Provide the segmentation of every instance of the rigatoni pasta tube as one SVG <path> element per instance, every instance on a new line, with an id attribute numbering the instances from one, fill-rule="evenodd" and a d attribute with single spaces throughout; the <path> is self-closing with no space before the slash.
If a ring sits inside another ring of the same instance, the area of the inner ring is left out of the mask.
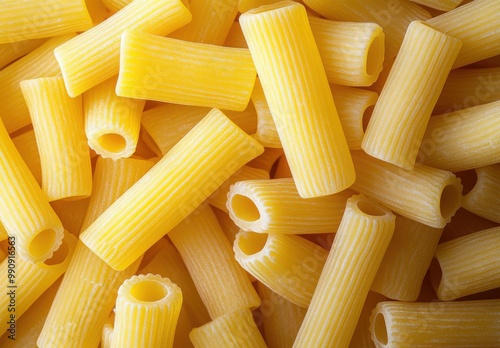
<path id="1" fill-rule="evenodd" d="M 118 97 L 115 92 L 117 77 L 113 77 L 92 88 L 84 93 L 83 104 L 84 111 L 85 129 L 89 145 L 97 154 L 105 158 L 110 158 L 114 159 L 130 157 L 135 152 L 139 136 L 141 116 L 145 101 L 126 98 Z"/>
<path id="2" fill-rule="evenodd" d="M 479 301 L 435 302 L 401 302 L 395 301 L 378 303 L 372 314 L 370 330 L 372 334 L 372 339 L 377 348 L 388 347 L 450 347 L 497 347 L 500 340 L 500 332 L 497 327 L 500 319 L 500 300 L 481 300 Z"/>
<path id="3" fill-rule="evenodd" d="M 237 234 L 233 247 L 236 259 L 243 268 L 275 292 L 293 303 L 302 307 L 307 307 L 310 302 L 327 256 L 328 252 L 317 245 L 301 237 L 293 235 L 271 234 L 262 234 L 241 231 Z"/>
<path id="4" fill-rule="evenodd" d="M 16 238 L 16 249 L 21 257 L 34 263 L 48 259 L 59 246 L 63 237 L 63 227 L 59 219 L 49 204 L 48 200 L 16 149 L 0 119 L 0 151 L 2 155 L 0 159 L 0 189 L 2 193 L 0 197 L 0 219 L 9 235 Z"/>
<path id="5" fill-rule="evenodd" d="M 94 86 L 118 74 L 119 67 L 120 41 L 122 32 L 126 29 L 135 29 L 160 35 L 165 35 L 187 23 L 191 20 L 191 14 L 182 0 L 139 0 L 131 3 L 120 11 L 96 26 L 88 30 L 55 49 L 54 53 L 61 69 L 69 96 L 76 97 Z"/>
<path id="6" fill-rule="evenodd" d="M 165 156 L 140 180 L 125 193 L 84 232 L 79 237 L 88 247 L 112 267 L 120 271 L 128 266 L 164 235 L 193 211 L 226 180 L 243 165 L 264 151 L 262 146 L 233 123 L 220 110 L 214 109 L 199 123 Z"/>
<path id="7" fill-rule="evenodd" d="M 354 194 L 351 190 L 347 190 L 328 196 L 305 199 L 299 196 L 293 179 L 289 178 L 267 180 L 244 180 L 236 183 L 230 188 L 227 198 L 227 209 L 234 222 L 243 230 L 264 233 L 297 234 L 326 233 L 335 232 L 341 221 L 347 199 Z"/>
<path id="8" fill-rule="evenodd" d="M 304 5 L 289 1 L 285 1 L 253 9 L 241 15 L 239 20 L 250 50 L 284 150 L 300 196 L 306 198 L 328 195 L 341 191 L 350 186 L 355 179 L 355 175 L 348 149 L 318 50 L 308 20 Z"/>
<path id="9" fill-rule="evenodd" d="M 212 320 L 220 316 L 240 308 L 257 308 L 260 303 L 260 300 L 248 277 L 236 261 L 230 245 L 219 224 L 210 206 L 207 205 L 196 210 L 173 229 L 168 235 L 181 255 L 187 267 Z"/>
<path id="10" fill-rule="evenodd" d="M 126 30 L 123 35 L 121 43 L 119 76 L 116 91 L 119 96 L 141 99 L 146 99 L 179 104 L 210 107 L 238 111 L 243 111 L 249 102 L 256 76 L 255 68 L 248 49 L 233 48 L 185 41 L 131 30 Z"/>
<path id="11" fill-rule="evenodd" d="M 159 275 L 147 274 L 134 276 L 124 282 L 119 288 L 116 303 L 114 329 L 111 348 L 124 348 L 173 347 L 174 335 L 183 300 L 181 289 L 167 278 L 163 278 Z"/>
<path id="12" fill-rule="evenodd" d="M 480 216 L 500 224 L 500 163 L 498 163 L 493 165 L 476 168 L 475 170 L 477 177 L 474 187 L 462 198 L 462 207 Z"/>
<path id="13" fill-rule="evenodd" d="M 461 41 L 442 33 L 419 21 L 415 21 L 410 24 L 395 62 L 391 70 L 374 109 L 362 142 L 362 149 L 372 156 L 406 169 L 412 169 L 415 163 L 418 151 L 430 116 L 453 63 L 461 47 Z"/>
<path id="14" fill-rule="evenodd" d="M 500 257 L 498 251 L 500 247 L 500 227 L 495 227 L 474 233 L 439 244 L 436 251 L 435 258 L 436 259 L 431 267 L 431 279 L 439 299 L 445 301 L 454 300 L 461 297 L 500 287 Z"/>
<path id="15" fill-rule="evenodd" d="M 23 95 L 29 108 L 41 161 L 42 173 L 42 188 L 50 201 L 62 199 L 80 199 L 90 196 L 92 189 L 92 171 L 89 151 L 83 127 L 82 97 L 70 98 L 66 91 L 62 77 L 53 77 L 25 80 L 20 83 Z"/>
<path id="16" fill-rule="evenodd" d="M 435 251 L 442 233 L 442 229 L 430 227 L 398 215 L 396 218 L 395 228 L 393 236 L 371 286 L 371 290 L 379 293 L 388 298 L 401 301 L 414 301 L 418 298 L 423 280 L 431 263 Z"/>
<path id="17" fill-rule="evenodd" d="M 196 348 L 211 348 L 228 347 L 251 348 L 265 348 L 267 346 L 253 319 L 252 312 L 247 308 L 238 308 L 238 309 L 220 316 L 208 323 L 200 327 L 193 329 L 190 334 L 190 340 Z"/>
<path id="18" fill-rule="evenodd" d="M 348 200 L 346 210 L 332 247 L 329 253 L 311 302 L 296 339 L 293 347 L 348 347 L 350 341 L 360 315 L 371 285 L 394 231 L 395 217 L 390 210 L 374 201 L 358 194 Z"/>
<path id="19" fill-rule="evenodd" d="M 457 38 L 461 40 L 463 44 L 462 48 L 456 60 L 453 65 L 453 68 L 461 67 L 500 54 L 500 22 L 497 15 L 500 11 L 500 2 L 493 0 L 481 0 L 468 3 L 453 10 L 427 20 L 426 22 L 431 26 L 449 35 Z"/>
<path id="20" fill-rule="evenodd" d="M 500 131 L 500 123 L 498 117 L 500 110 L 500 100 L 497 101 L 431 117 L 427 127 L 421 144 L 418 158 L 419 162 L 433 167 L 440 168 L 454 172 L 467 170 L 500 162 L 500 139 L 498 135 Z"/>
<path id="21" fill-rule="evenodd" d="M 415 165 L 414 170 L 407 170 L 374 158 L 361 151 L 352 151 L 352 156 L 358 176 L 356 181 L 352 187 L 353 190 L 365 194 L 378 200 L 399 214 L 413 220 L 435 228 L 443 228 L 450 220 L 460 206 L 462 187 L 460 179 L 450 172 L 419 164 Z"/>

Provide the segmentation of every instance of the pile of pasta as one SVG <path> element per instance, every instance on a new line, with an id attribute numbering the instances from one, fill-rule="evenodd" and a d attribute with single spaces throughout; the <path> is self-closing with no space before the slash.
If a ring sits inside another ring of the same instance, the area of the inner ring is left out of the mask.
<path id="1" fill-rule="evenodd" d="M 283 0 L 59 0 L 0 3 L 0 195 L 1 245 L 0 346 L 10 347 L 500 347 L 500 0 Z"/>

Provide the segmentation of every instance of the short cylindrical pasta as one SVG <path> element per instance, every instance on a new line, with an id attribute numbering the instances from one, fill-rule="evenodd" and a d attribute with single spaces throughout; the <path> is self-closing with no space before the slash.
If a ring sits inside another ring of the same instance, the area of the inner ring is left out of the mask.
<path id="1" fill-rule="evenodd" d="M 191 331 L 190 336 L 191 341 L 196 348 L 217 348 L 222 347 L 259 348 L 265 348 L 267 346 L 254 321 L 251 311 L 247 308 L 240 308 L 220 316 L 208 323 Z"/>
<path id="2" fill-rule="evenodd" d="M 500 300 L 437 302 L 421 303 L 390 301 L 392 302 L 380 302 L 374 310 L 371 317 L 371 330 L 373 342 L 377 348 L 388 347 L 461 347 L 496 347 L 500 339 L 500 332 L 497 324 L 500 319 Z"/>
<path id="3" fill-rule="evenodd" d="M 135 29 L 160 35 L 166 35 L 190 21 L 192 16 L 182 0 L 140 0 L 134 2 L 106 20 L 56 48 L 54 52 L 62 73 L 68 93 L 72 97 L 77 96 L 96 85 L 116 75 L 119 69 L 120 40 L 122 32 L 126 29 Z"/>
<path id="4" fill-rule="evenodd" d="M 119 288 L 116 303 L 114 329 L 111 348 L 119 348 L 132 347 L 137 348 L 160 347 L 173 347 L 174 335 L 183 300 L 181 289 L 167 278 L 163 278 L 159 275 L 147 274 L 134 276 L 124 282 Z"/>
<path id="5" fill-rule="evenodd" d="M 234 222 L 243 230 L 264 233 L 297 234 L 326 233 L 335 232 L 340 224 L 347 199 L 353 195 L 353 191 L 347 190 L 328 196 L 304 199 L 300 197 L 294 182 L 290 177 L 281 179 L 263 180 L 246 180 L 235 183 L 231 188 L 227 197 L 227 209 Z"/>
<path id="6" fill-rule="evenodd" d="M 268 287 L 291 302 L 305 308 L 309 305 L 328 254 L 326 250 L 311 242 L 301 237 L 293 235 L 271 234 L 262 234 L 241 231 L 236 236 L 233 248 L 235 253 L 235 257 L 242 267 Z"/>
<path id="7" fill-rule="evenodd" d="M 117 77 L 113 77 L 92 88 L 84 93 L 83 104 L 85 127 L 85 131 L 89 145 L 97 154 L 105 158 L 110 158 L 114 159 L 130 157 L 135 152 L 139 136 L 141 116 L 145 101 L 126 98 L 118 97 L 115 92 Z"/>
<path id="8" fill-rule="evenodd" d="M 318 50 L 309 24 L 304 6 L 293 2 L 287 1 L 251 10 L 241 15 L 239 20 L 251 53 L 284 150 L 300 196 L 306 198 L 328 195 L 341 191 L 350 186 L 355 179 L 355 175 L 345 139 Z"/>
<path id="9" fill-rule="evenodd" d="M 123 34 L 121 43 L 119 76 L 116 91 L 119 96 L 140 99 L 145 99 L 187 105 L 201 106 L 238 111 L 243 111 L 247 106 L 249 102 L 256 76 L 255 68 L 248 49 L 234 48 L 184 41 L 127 29 Z M 216 85 L 212 83 L 218 81 Z"/>
<path id="10" fill-rule="evenodd" d="M 363 150 L 372 156 L 406 169 L 412 169 L 415 163 L 419 148 L 430 116 L 453 63 L 461 47 L 461 41 L 442 33 L 419 21 L 415 21 L 410 24 L 397 57 L 378 100 L 367 128 L 362 143 Z"/>
<path id="11" fill-rule="evenodd" d="M 473 188 L 462 198 L 462 207 L 478 215 L 495 222 L 500 223 L 500 164 L 493 164 L 495 165 L 486 166 L 475 169 L 477 180 Z"/>
<path id="12" fill-rule="evenodd" d="M 357 180 L 351 189 L 372 197 L 378 200 L 399 214 L 413 220 L 435 228 L 443 228 L 450 220 L 460 206 L 462 187 L 460 180 L 451 172 L 417 164 L 413 170 L 407 170 L 374 158 L 361 151 L 351 151 L 357 174 Z"/>
<path id="13" fill-rule="evenodd" d="M 390 210 L 374 201 L 358 194 L 348 200 L 346 210 L 332 247 L 305 317 L 293 346 L 294 347 L 347 347 L 354 332 L 372 281 L 388 246 L 394 230 L 395 217 Z"/>
<path id="14" fill-rule="evenodd" d="M 88 146 L 83 127 L 82 97 L 71 98 L 67 95 L 62 76 L 55 77 L 41 78 L 21 81 L 20 85 L 31 115 L 41 162 L 42 174 L 42 188 L 50 201 L 62 199 L 80 199 L 90 196 L 92 189 L 92 171 Z"/>
<path id="15" fill-rule="evenodd" d="M 153 167 L 143 179 L 138 181 L 80 235 L 80 239 L 94 252 L 112 267 L 118 270 L 126 268 L 164 235 L 192 212 L 227 179 L 243 165 L 263 152 L 262 146 L 233 123 L 220 110 L 214 109 L 201 121 L 165 156 Z"/>
<path id="16" fill-rule="evenodd" d="M 439 299 L 446 301 L 452 300 L 472 294 L 500 287 L 500 259 L 498 251 L 500 247 L 500 227 L 494 227 L 451 240 L 438 245 L 435 256 L 436 260 L 431 268 L 431 279 Z"/>

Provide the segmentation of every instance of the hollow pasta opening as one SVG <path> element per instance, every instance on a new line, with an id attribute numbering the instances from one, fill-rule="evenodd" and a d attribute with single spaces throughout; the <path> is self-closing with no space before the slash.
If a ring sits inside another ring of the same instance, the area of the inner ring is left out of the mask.
<path id="1" fill-rule="evenodd" d="M 362 121 L 362 126 L 363 132 L 367 132 L 366 131 L 367 128 L 373 112 L 375 105 L 369 105 L 365 110 L 363 114 Z"/>
<path id="2" fill-rule="evenodd" d="M 125 138 L 121 135 L 114 133 L 110 133 L 102 135 L 97 139 L 98 144 L 104 149 L 110 152 L 114 153 L 118 153 L 123 151 L 126 147 L 126 142 Z"/>
<path id="3" fill-rule="evenodd" d="M 384 315 L 382 313 L 378 313 L 375 317 L 374 322 L 374 331 L 375 337 L 378 342 L 383 345 L 387 345 L 388 341 L 388 337 L 386 323 Z"/>
<path id="4" fill-rule="evenodd" d="M 442 279 L 442 271 L 441 267 L 437 258 L 433 258 L 431 262 L 430 269 L 430 277 L 431 283 L 433 287 L 436 291 L 438 290 Z"/>
<path id="5" fill-rule="evenodd" d="M 366 60 L 366 71 L 367 75 L 372 75 L 378 72 L 380 67 L 381 67 L 383 62 L 384 56 L 384 38 L 382 34 L 378 34 L 371 43 L 367 53 Z"/>
<path id="6" fill-rule="evenodd" d="M 239 236 L 238 242 L 238 246 L 241 251 L 245 254 L 249 256 L 257 253 L 261 251 L 265 246 L 267 242 L 268 238 L 268 234 L 263 234 L 252 232 L 245 232 Z"/>
<path id="7" fill-rule="evenodd" d="M 441 194 L 440 204 L 440 208 L 441 216 L 445 219 L 449 218 L 451 214 L 453 214 L 459 205 L 461 197 L 461 193 L 455 185 L 447 185 L 443 190 Z"/>
<path id="8" fill-rule="evenodd" d="M 357 202 L 357 206 L 361 212 L 368 215 L 377 216 L 383 216 L 386 214 L 385 211 L 378 207 L 372 203 L 367 201 L 365 201 L 361 200 Z"/>
<path id="9" fill-rule="evenodd" d="M 63 263 L 67 258 L 69 253 L 70 249 L 66 241 L 63 240 L 63 241 L 60 247 L 56 250 L 51 258 L 44 261 L 45 264 L 51 266 Z"/>
<path id="10" fill-rule="evenodd" d="M 143 280 L 133 285 L 130 289 L 130 295 L 139 301 L 146 302 L 155 302 L 163 299 L 168 295 L 168 291 L 165 286 L 158 282 L 153 280 Z"/>
<path id="11" fill-rule="evenodd" d="M 51 252 L 56 240 L 57 235 L 55 230 L 51 229 L 47 229 L 38 233 L 31 241 L 28 248 L 30 254 L 36 259 L 40 258 L 47 254 Z"/>
<path id="12" fill-rule="evenodd" d="M 240 219 L 249 222 L 253 222 L 259 220 L 261 216 L 259 211 L 257 207 L 253 201 L 249 198 L 239 194 L 237 194 L 232 197 L 231 204 L 232 209 L 235 215 Z"/>

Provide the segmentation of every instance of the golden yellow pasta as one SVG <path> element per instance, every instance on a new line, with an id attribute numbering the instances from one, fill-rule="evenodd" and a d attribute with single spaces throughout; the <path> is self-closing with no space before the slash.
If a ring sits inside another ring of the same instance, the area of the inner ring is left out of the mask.
<path id="1" fill-rule="evenodd" d="M 34 39 L 21 41 L 5 44 L 0 44 L 0 69 L 4 68 L 5 66 L 28 53 L 35 49 L 48 40 L 44 38 L 45 39 Z"/>
<path id="2" fill-rule="evenodd" d="M 16 148 L 31 172 L 40 186 L 42 185 L 42 172 L 39 152 L 34 131 L 32 129 L 12 138 L 12 140 Z"/>
<path id="3" fill-rule="evenodd" d="M 462 198 L 462 207 L 478 215 L 495 222 L 500 223 L 500 163 L 498 163 L 493 165 L 476 168 L 475 171 L 477 176 L 477 180 L 472 189 Z"/>

